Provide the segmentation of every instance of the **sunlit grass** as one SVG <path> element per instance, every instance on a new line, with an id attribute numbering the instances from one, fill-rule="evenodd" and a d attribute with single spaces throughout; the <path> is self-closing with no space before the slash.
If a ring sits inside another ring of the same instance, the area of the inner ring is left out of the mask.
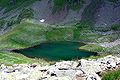
<path id="1" fill-rule="evenodd" d="M 103 74 L 102 80 L 120 80 L 120 68 L 119 70 L 111 71 L 109 71 Z"/>
<path id="2" fill-rule="evenodd" d="M 85 50 L 93 52 L 104 52 L 108 49 L 106 48 L 105 48 L 99 45 L 95 44 L 87 44 L 89 45 L 82 46 L 78 49 Z"/>
<path id="3" fill-rule="evenodd" d="M 0 64 L 10 65 L 17 64 L 26 64 L 37 63 L 43 65 L 49 65 L 49 63 L 52 63 L 50 61 L 48 62 L 43 59 L 32 59 L 24 56 L 24 55 L 17 53 L 10 52 L 4 51 L 6 52 L 2 51 L 0 53 Z"/>
<path id="4" fill-rule="evenodd" d="M 7 48 L 8 49 L 11 48 L 9 49 L 14 48 L 19 48 L 31 46 L 41 43 L 43 41 L 45 41 L 44 34 L 45 36 L 45 32 L 47 28 L 45 28 L 41 25 L 34 24 L 30 23 L 22 23 L 17 25 L 16 26 L 16 27 L 3 35 L 0 36 L 0 45 L 1 43 L 0 47 L 1 49 L 5 48 L 3 49 Z"/>

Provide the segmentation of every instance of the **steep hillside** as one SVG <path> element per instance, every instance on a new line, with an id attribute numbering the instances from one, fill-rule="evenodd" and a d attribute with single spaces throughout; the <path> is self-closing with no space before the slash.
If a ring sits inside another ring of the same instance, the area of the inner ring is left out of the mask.
<path id="1" fill-rule="evenodd" d="M 25 48 L 37 45 L 43 42 L 52 41 L 71 41 L 84 42 L 87 44 L 79 49 L 89 50 L 90 51 L 104 53 L 119 53 L 119 41 L 120 36 L 119 34 L 120 26 L 119 21 L 120 17 L 119 13 L 120 1 L 118 0 L 114 1 L 108 0 L 85 0 L 81 2 L 82 1 L 76 0 L 79 2 L 76 2 L 76 1 L 72 4 L 63 0 L 64 1 L 60 3 L 62 4 L 57 4 L 57 2 L 52 0 L 37 0 L 23 1 L 16 0 L 15 4 L 12 3 L 7 0 L 1 0 L 0 5 L 0 35 L 1 33 L 0 40 L 0 50 L 9 50 L 14 49 Z M 43 19 L 44 20 L 43 22 L 39 21 Z M 79 8 L 78 6 L 79 3 Z M 102 24 L 105 23 L 104 25 Z"/>
<path id="2" fill-rule="evenodd" d="M 120 0 L 0 0 L 0 80 L 102 80 L 120 80 Z M 61 43 L 56 45 L 56 42 Z M 73 44 L 71 46 L 68 42 Z M 64 42 L 66 44 L 60 44 Z M 59 59 L 57 60 L 51 58 L 53 58 Z M 65 61 L 69 59 L 71 61 Z"/>
<path id="3" fill-rule="evenodd" d="M 110 31 L 111 27 L 110 29 L 111 25 L 118 24 L 120 24 L 120 2 L 116 3 L 112 3 L 107 1 L 104 1 L 104 2 L 97 11 L 95 15 L 95 23 L 96 21 L 95 25 L 95 29 L 101 30 L 101 32 L 103 28 L 103 32 L 105 30 L 108 31 L 106 30 Z"/>

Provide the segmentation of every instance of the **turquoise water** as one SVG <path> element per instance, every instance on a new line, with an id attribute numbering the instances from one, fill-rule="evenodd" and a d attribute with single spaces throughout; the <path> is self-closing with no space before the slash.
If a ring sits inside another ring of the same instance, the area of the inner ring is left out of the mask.
<path id="1" fill-rule="evenodd" d="M 43 43 L 37 46 L 25 49 L 18 50 L 14 50 L 14 51 L 22 54 L 29 57 L 36 58 L 34 57 L 39 58 L 43 58 L 53 60 L 68 60 L 81 58 L 86 57 L 88 57 L 92 55 L 97 55 L 97 53 L 88 52 L 80 50 L 79 47 L 84 45 L 84 44 L 77 42 L 50 42 L 48 43 Z"/>

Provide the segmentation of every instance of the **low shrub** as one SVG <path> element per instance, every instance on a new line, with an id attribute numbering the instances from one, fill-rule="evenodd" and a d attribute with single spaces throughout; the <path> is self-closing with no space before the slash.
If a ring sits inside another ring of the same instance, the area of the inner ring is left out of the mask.
<path id="1" fill-rule="evenodd" d="M 111 29 L 115 31 L 116 31 L 120 30 L 120 24 L 116 24 L 111 27 Z"/>

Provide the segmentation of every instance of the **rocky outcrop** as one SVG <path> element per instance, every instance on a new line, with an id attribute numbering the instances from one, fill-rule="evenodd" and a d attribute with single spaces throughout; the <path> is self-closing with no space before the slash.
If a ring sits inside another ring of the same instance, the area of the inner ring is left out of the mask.
<path id="1" fill-rule="evenodd" d="M 104 0 L 104 1 L 100 8 L 96 10 L 98 11 L 95 13 L 95 23 L 96 21 L 94 29 L 104 31 L 110 31 L 111 28 L 110 27 L 115 24 L 119 24 L 120 22 L 120 0 L 118 0 L 118 3 L 117 4 L 109 2 L 108 0 Z M 106 33 L 109 34 L 111 34 L 111 32 Z M 100 33 L 103 34 L 105 33 Z"/>
<path id="2" fill-rule="evenodd" d="M 90 4 L 91 0 L 83 0 L 86 2 L 82 5 L 81 6 L 80 10 L 67 9 L 69 8 L 67 6 L 64 8 L 60 10 L 59 9 L 56 11 L 55 12 L 54 5 L 54 4 L 52 0 L 39 0 L 41 1 L 36 1 L 32 6 L 33 11 L 34 9 L 34 16 L 35 20 L 40 21 L 38 20 L 45 19 L 45 22 L 43 23 L 52 24 L 70 24 L 72 21 L 72 23 L 76 21 L 81 21 L 82 15 L 82 14 L 87 6 Z"/>
<path id="3" fill-rule="evenodd" d="M 120 58 L 115 56 L 110 55 L 103 58 L 97 59 L 91 59 L 85 60 L 87 59 L 83 59 L 76 61 L 68 61 L 56 62 L 56 64 L 49 66 L 41 66 L 38 64 L 16 64 L 12 66 L 6 66 L 3 64 L 0 65 L 0 80 L 101 80 L 100 73 L 105 72 L 103 71 L 117 69 L 119 66 L 120 62 Z"/>

